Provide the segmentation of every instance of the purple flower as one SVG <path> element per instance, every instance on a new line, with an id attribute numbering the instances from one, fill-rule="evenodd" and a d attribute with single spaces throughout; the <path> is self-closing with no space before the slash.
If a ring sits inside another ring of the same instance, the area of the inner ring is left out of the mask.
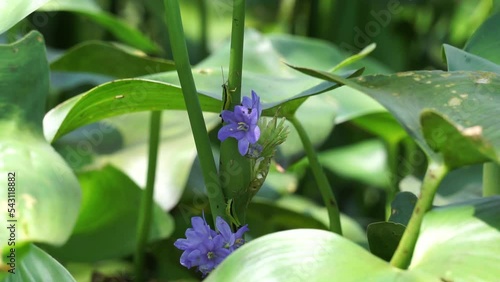
<path id="1" fill-rule="evenodd" d="M 252 90 L 252 98 L 244 97 L 240 106 L 235 106 L 234 112 L 226 110 L 222 111 L 221 117 L 227 124 L 219 130 L 218 135 L 219 140 L 223 141 L 229 137 L 237 139 L 239 152 L 243 156 L 247 154 L 250 144 L 255 144 L 258 140 L 260 136 L 260 129 L 258 126 L 258 121 L 261 115 L 262 109 L 258 95 Z"/>
<path id="2" fill-rule="evenodd" d="M 217 217 L 216 220 L 216 225 L 219 232 L 223 239 L 225 244 L 224 247 L 229 249 L 231 252 L 235 250 L 239 247 L 245 243 L 244 239 L 242 238 L 243 234 L 244 233 L 249 230 L 248 225 L 245 225 L 238 229 L 236 233 L 232 233 L 231 229 L 228 224 L 221 217 Z"/>
<path id="3" fill-rule="evenodd" d="M 244 243 L 244 239 L 242 237 L 244 232 L 248 231 L 247 224 L 233 234 L 228 224 L 220 217 L 216 218 L 217 227 L 220 233 L 218 233 L 211 229 L 204 218 L 200 217 L 193 217 L 191 220 L 193 227 L 186 230 L 186 239 L 177 239 L 173 245 L 177 248 L 184 251 L 180 259 L 180 264 L 188 268 L 195 267 L 205 276 L 219 264 L 231 253 Z"/>

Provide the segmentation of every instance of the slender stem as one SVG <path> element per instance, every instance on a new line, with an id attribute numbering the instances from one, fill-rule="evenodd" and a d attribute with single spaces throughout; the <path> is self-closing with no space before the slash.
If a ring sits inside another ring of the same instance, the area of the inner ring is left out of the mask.
<path id="1" fill-rule="evenodd" d="M 251 171 L 249 159 L 239 154 L 237 142 L 234 138 L 229 138 L 221 143 L 220 154 L 220 175 L 224 193 L 228 200 L 232 199 L 236 210 L 237 216 L 241 224 L 245 224 L 245 215 L 247 203 L 240 198 L 236 199 L 237 195 L 248 195 L 247 190 L 251 180 Z M 229 109 L 233 110 L 235 106 L 241 103 L 241 92 L 243 59 L 244 37 L 245 13 L 245 0 L 233 0 L 233 6 L 232 25 L 230 55 L 229 67 L 228 86 L 231 103 Z"/>
<path id="2" fill-rule="evenodd" d="M 333 193 L 332 189 L 320 164 L 318 158 L 311 142 L 299 120 L 295 116 L 290 119 L 290 121 L 293 125 L 297 131 L 302 142 L 312 171 L 316 181 L 329 215 L 330 229 L 333 233 L 342 234 L 340 222 L 340 214 L 336 200 Z"/>
<path id="3" fill-rule="evenodd" d="M 483 196 L 486 197 L 496 195 L 500 195 L 500 165 L 495 163 L 490 162 L 492 163 L 485 163 L 483 166 Z"/>
<path id="4" fill-rule="evenodd" d="M 158 150 L 161 127 L 160 128 L 161 120 L 161 111 L 155 111 L 151 113 L 150 126 L 149 151 L 148 158 L 148 162 L 146 186 L 145 191 L 143 191 L 140 204 L 137 233 L 137 240 L 135 256 L 135 281 L 145 281 L 144 276 L 144 265 L 145 251 L 149 236 L 149 232 L 152 220 L 153 200 Z"/>
<path id="5" fill-rule="evenodd" d="M 231 36 L 230 59 L 229 66 L 228 87 L 230 91 L 231 99 L 231 109 L 241 101 L 241 88 L 242 74 L 243 56 L 244 36 L 245 14 L 245 8 L 246 0 L 233 0 L 233 10 L 232 29 Z"/>
<path id="6" fill-rule="evenodd" d="M 420 230 L 421 223 L 426 212 L 431 209 L 435 194 L 439 185 L 444 177 L 448 172 L 448 167 L 441 161 L 431 160 L 422 184 L 420 195 L 415 206 L 412 216 L 397 248 L 390 262 L 391 265 L 402 269 L 406 269 L 410 263 L 413 252 Z"/>
<path id="7" fill-rule="evenodd" d="M 390 174 L 390 181 L 387 193 L 386 202 L 386 208 L 385 217 L 387 221 L 391 214 L 392 210 L 391 205 L 398 191 L 399 176 L 398 171 L 398 142 L 388 141 L 386 143 L 387 153 L 387 157 Z"/>
<path id="8" fill-rule="evenodd" d="M 179 4 L 177 0 L 164 0 L 166 15 L 166 19 L 173 55 L 182 89 L 185 102 L 201 167 L 213 217 L 215 225 L 215 217 L 220 215 L 223 219 L 228 220 L 225 214 L 225 202 L 224 195 L 221 188 L 206 126 L 204 121 L 200 104 L 196 88 L 192 74 L 182 24 Z"/>

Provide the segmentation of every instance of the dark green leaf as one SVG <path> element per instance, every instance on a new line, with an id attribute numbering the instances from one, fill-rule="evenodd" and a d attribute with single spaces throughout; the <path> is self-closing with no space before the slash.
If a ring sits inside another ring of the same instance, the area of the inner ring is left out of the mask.
<path id="1" fill-rule="evenodd" d="M 464 48 L 464 50 L 470 53 L 475 54 L 482 57 L 487 59 L 497 64 L 500 64 L 500 53 L 497 51 L 500 50 L 500 40 L 496 32 L 499 25 L 500 27 L 500 14 L 498 11 L 485 21 L 474 33 L 470 38 Z"/>
<path id="2" fill-rule="evenodd" d="M 77 1 L 67 0 L 52 0 L 45 5 L 39 10 L 46 11 L 62 11 L 73 12 L 84 16 L 104 27 L 119 39 L 131 46 L 147 52 L 156 52 L 160 49 L 155 43 L 146 37 L 139 31 L 131 27 L 124 21 L 117 18 L 111 14 L 100 9 L 100 7 L 92 0 L 81 0 Z"/>
<path id="3" fill-rule="evenodd" d="M 100 170 L 92 171 L 79 174 L 79 180 L 82 186 L 83 198 L 82 208 L 72 235 L 66 244 L 58 248 L 49 247 L 50 253 L 61 260 L 77 262 L 92 262 L 120 257 L 131 254 L 134 250 L 136 243 L 136 232 L 140 202 L 142 191 L 133 181 L 120 171 L 111 166 L 107 166 Z M 174 229 L 172 218 L 155 205 L 153 213 L 153 221 L 150 228 L 149 240 L 152 241 L 168 237 Z"/>
<path id="4" fill-rule="evenodd" d="M 389 262 L 392 257 L 406 228 L 402 224 L 391 222 L 376 222 L 368 225 L 367 230 L 367 235 L 371 253 Z"/>
<path id="5" fill-rule="evenodd" d="M 500 66 L 490 61 L 483 58 L 467 52 L 449 45 L 443 43 L 443 48 L 446 58 L 448 69 L 450 71 L 489 71 L 493 72 L 500 73 Z"/>
<path id="6" fill-rule="evenodd" d="M 391 214 L 388 221 L 401 224 L 401 225 L 406 226 L 412 214 L 417 200 L 417 196 L 410 192 L 404 191 L 396 194 L 395 198 L 391 204 Z"/>
<path id="7" fill-rule="evenodd" d="M 82 72 L 96 73 L 110 76 L 118 78 L 126 78 L 161 72 L 171 71 L 175 69 L 174 62 L 158 58 L 149 57 L 137 50 L 127 50 L 118 46 L 109 43 L 98 41 L 89 41 L 77 45 L 70 49 L 50 64 L 51 70 L 59 71 Z"/>

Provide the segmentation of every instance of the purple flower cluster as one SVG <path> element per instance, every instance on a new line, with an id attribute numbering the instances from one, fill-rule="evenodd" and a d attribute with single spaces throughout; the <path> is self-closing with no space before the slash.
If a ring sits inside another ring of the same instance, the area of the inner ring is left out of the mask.
<path id="1" fill-rule="evenodd" d="M 188 268 L 195 267 L 205 276 L 219 264 L 231 253 L 244 243 L 243 233 L 249 230 L 247 225 L 241 227 L 237 232 L 233 233 L 229 225 L 220 217 L 216 217 L 216 226 L 219 233 L 211 229 L 203 217 L 193 217 L 191 220 L 192 228 L 188 228 L 185 233 L 186 239 L 177 239 L 173 246 L 184 251 L 180 259 L 180 264 Z"/>
<path id="2" fill-rule="evenodd" d="M 219 130 L 218 135 L 219 140 L 223 141 L 229 137 L 237 139 L 239 152 L 243 156 L 245 156 L 249 150 L 250 144 L 255 144 L 258 140 L 260 136 L 260 129 L 258 126 L 258 121 L 262 113 L 262 109 L 259 96 L 252 90 L 252 98 L 247 97 L 243 97 L 241 105 L 234 107 L 234 112 L 227 110 L 222 111 L 221 116 L 226 125 Z"/>

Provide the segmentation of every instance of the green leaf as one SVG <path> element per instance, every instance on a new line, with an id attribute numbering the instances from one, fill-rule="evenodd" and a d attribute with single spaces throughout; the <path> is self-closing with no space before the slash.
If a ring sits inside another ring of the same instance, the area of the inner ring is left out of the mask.
<path id="1" fill-rule="evenodd" d="M 467 52 L 446 44 L 443 44 L 443 47 L 446 58 L 448 69 L 450 71 L 489 71 L 493 72 L 500 73 L 500 66 L 490 61 L 483 58 Z"/>
<path id="2" fill-rule="evenodd" d="M 114 81 L 100 85 L 85 93 L 70 99 L 59 105 L 48 113 L 44 120 L 44 130 L 45 138 L 51 142 L 79 127 L 110 117 L 133 112 L 142 111 L 148 111 L 168 109 L 174 110 L 179 109 L 185 109 L 185 106 L 180 87 L 171 85 L 164 83 L 143 79 L 125 79 Z M 221 108 L 220 101 L 208 96 L 200 95 L 200 102 L 204 110 L 214 112 L 218 112 Z"/>
<path id="3" fill-rule="evenodd" d="M 398 245 L 405 230 L 405 226 L 401 224 L 392 222 L 376 222 L 368 225 L 367 230 L 367 235 L 371 253 L 382 259 L 386 261 L 390 261 Z"/>
<path id="4" fill-rule="evenodd" d="M 312 217 L 276 205 L 270 201 L 261 201 L 257 200 L 252 201 L 247 210 L 246 223 L 251 227 L 250 234 L 254 237 L 258 237 L 278 231 L 301 228 L 309 228 L 326 230 L 327 228 L 323 223 Z M 274 216 L 269 217 L 270 213 Z"/>
<path id="5" fill-rule="evenodd" d="M 390 144 L 396 144 L 408 135 L 404 129 L 393 116 L 386 112 L 380 112 L 378 113 L 373 113 L 361 116 L 356 118 L 352 120 L 353 123 L 367 131 L 373 134 L 382 138 L 382 139 Z"/>
<path id="6" fill-rule="evenodd" d="M 500 275 L 500 234 L 500 197 L 495 196 L 441 208 L 434 209 L 425 215 L 411 264 L 409 269 L 425 272 L 440 277 L 442 281 L 496 281 Z"/>
<path id="7" fill-rule="evenodd" d="M 294 68 L 312 76 L 344 84 L 364 92 L 374 98 L 388 109 L 406 129 L 409 134 L 431 158 L 437 158 L 436 152 L 440 153 L 449 167 L 453 168 L 488 161 L 500 162 L 500 124 L 496 121 L 494 113 L 500 106 L 500 98 L 497 94 L 500 87 L 500 78 L 498 74 L 489 72 L 461 72 L 423 71 L 398 73 L 391 75 L 379 75 L 367 76 L 349 80 L 321 71 L 306 68 L 294 67 Z M 464 152 L 459 155 L 455 152 Z"/>
<path id="8" fill-rule="evenodd" d="M 42 134 L 42 119 L 45 109 L 45 104 L 48 93 L 49 72 L 45 53 L 44 40 L 39 32 L 31 32 L 21 40 L 10 45 L 0 45 L 0 80 L 3 91 L 0 95 L 0 159 L 0 172 L 5 178 L 10 177 L 15 188 L 15 195 L 7 193 L 7 185 L 4 193 L 0 193 L 0 203 L 12 203 L 15 198 L 15 212 L 11 214 L 4 211 L 0 212 L 0 220 L 5 223 L 9 219 L 17 218 L 16 239 L 16 244 L 22 244 L 28 242 L 44 242 L 49 244 L 60 245 L 67 240 L 76 221 L 81 198 L 79 184 L 74 174 L 65 162 L 45 140 Z M 10 233 L 2 231 L 0 235 L 0 249 L 5 246 Z"/>
<path id="9" fill-rule="evenodd" d="M 318 155 L 321 164 L 327 169 L 342 177 L 362 182 L 368 185 L 374 185 L 378 187 L 387 188 L 389 185 L 390 176 L 387 160 L 387 154 L 384 144 L 379 140 L 370 140 L 321 152 Z M 305 168 L 308 162 L 306 157 L 296 164 L 296 168 L 300 170 Z"/>
<path id="10" fill-rule="evenodd" d="M 246 244 L 229 256 L 207 277 L 205 281 L 276 281 L 353 281 L 440 281 L 433 277 L 417 271 L 412 272 L 402 271 L 391 266 L 387 263 L 369 253 L 361 247 L 346 239 L 331 232 L 321 230 L 305 229 L 299 229 L 280 232 L 261 237 Z"/>
<path id="11" fill-rule="evenodd" d="M 391 204 L 391 214 L 388 221 L 401 224 L 404 226 L 406 226 L 412 214 L 417 200 L 417 196 L 410 192 L 404 191 L 402 192 L 398 192 L 395 196 L 394 200 Z"/>
<path id="12" fill-rule="evenodd" d="M 44 4 L 50 0 L 21 0 L 13 2 L 5 1 L 0 2 L 0 34 L 3 33 L 37 9 Z"/>
<path id="13" fill-rule="evenodd" d="M 81 0 L 77 1 L 67 0 L 52 0 L 40 8 L 41 11 L 59 11 L 74 12 L 90 19 L 105 28 L 119 39 L 131 46 L 147 52 L 158 52 L 159 48 L 155 43 L 145 36 L 139 31 L 129 26 L 126 22 L 115 17 L 111 14 L 100 9 L 100 7 L 92 0 Z"/>
<path id="14" fill-rule="evenodd" d="M 57 258 L 65 261 L 80 262 L 92 262 L 121 257 L 133 253 L 136 242 L 136 234 L 138 211 L 142 190 L 129 178 L 122 172 L 111 166 L 107 166 L 99 170 L 90 171 L 79 174 L 79 180 L 82 187 L 83 197 L 82 208 L 72 235 L 65 245 L 57 248 L 50 247 L 46 248 Z M 150 228 L 149 240 L 153 241 L 169 237 L 174 228 L 172 218 L 155 205 L 153 215 L 153 221 Z"/>
<path id="15" fill-rule="evenodd" d="M 15 274 L 0 272 L 0 281 L 7 282 L 31 282 L 46 281 L 49 277 L 52 281 L 69 282 L 74 282 L 75 280 L 65 268 L 58 262 L 48 254 L 33 244 L 31 244 L 25 248 L 27 248 L 27 253 L 21 260 L 16 263 Z"/>
<path id="16" fill-rule="evenodd" d="M 68 50 L 60 57 L 50 63 L 51 70 L 56 71 L 85 72 L 102 74 L 118 78 L 125 78 L 175 70 L 174 62 L 158 58 L 149 57 L 140 51 L 136 50 L 128 50 L 117 45 L 99 41 L 89 41 L 77 45 Z"/>
<path id="17" fill-rule="evenodd" d="M 466 44 L 464 50 L 470 53 L 475 54 L 482 57 L 487 59 L 497 64 L 500 64 L 500 55 L 498 51 L 500 48 L 500 40 L 496 33 L 497 28 L 500 24 L 500 13 L 498 12 L 487 19 L 474 33 L 470 38 Z"/>

